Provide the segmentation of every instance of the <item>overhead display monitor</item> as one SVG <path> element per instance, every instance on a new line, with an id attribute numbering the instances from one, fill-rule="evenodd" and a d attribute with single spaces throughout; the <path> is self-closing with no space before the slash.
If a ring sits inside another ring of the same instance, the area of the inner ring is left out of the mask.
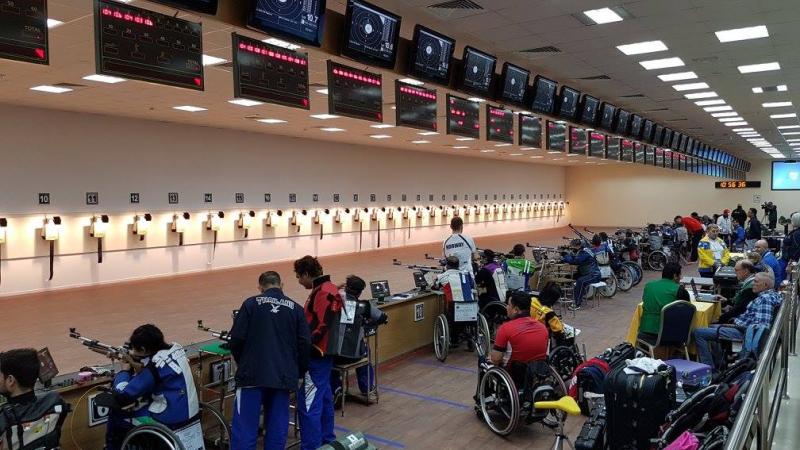
<path id="1" fill-rule="evenodd" d="M 453 56 L 455 45 L 455 40 L 421 25 L 416 24 L 409 59 L 409 75 L 443 85 L 449 84 Z"/>
<path id="2" fill-rule="evenodd" d="M 395 66 L 401 22 L 400 16 L 361 0 L 347 0 L 344 35 L 344 42 L 342 48 L 342 55 L 368 64 L 391 69 Z"/>
<path id="3" fill-rule="evenodd" d="M 670 128 L 665 128 L 665 129 L 662 141 L 657 145 L 664 147 L 668 147 L 670 144 L 673 134 L 673 130 L 669 129 Z"/>
<path id="4" fill-rule="evenodd" d="M 344 116 L 376 122 L 382 122 L 382 75 L 350 67 L 328 60 L 327 64 L 328 72 L 328 87 L 329 91 L 328 100 L 330 114 Z"/>
<path id="5" fill-rule="evenodd" d="M 622 155 L 621 152 L 621 139 L 616 137 L 611 136 L 607 136 L 606 153 L 606 158 L 610 160 L 620 160 Z"/>
<path id="6" fill-rule="evenodd" d="M 589 134 L 590 141 L 589 144 L 589 156 L 600 158 L 606 157 L 606 135 L 592 130 Z"/>
<path id="7" fill-rule="evenodd" d="M 458 80 L 459 88 L 464 91 L 479 95 L 487 96 L 490 92 L 494 76 L 497 58 L 493 56 L 469 46 L 464 48 L 462 61 L 463 69 Z"/>
<path id="8" fill-rule="evenodd" d="M 654 165 L 658 167 L 664 167 L 665 155 L 665 150 L 660 148 L 656 148 L 655 151 L 655 160 Z"/>
<path id="9" fill-rule="evenodd" d="M 250 0 L 247 19 L 247 25 L 252 28 L 280 37 L 319 47 L 322 42 L 326 4 L 325 0 Z"/>
<path id="10" fill-rule="evenodd" d="M 548 144 L 547 149 L 551 151 L 565 152 L 566 148 L 566 130 L 567 126 L 565 124 L 551 121 L 547 121 L 547 142 Z"/>
<path id="11" fill-rule="evenodd" d="M 403 126 L 435 132 L 438 131 L 437 126 L 437 94 L 436 90 L 408 84 L 395 80 L 395 87 L 396 111 L 396 122 L 397 126 Z"/>
<path id="12" fill-rule="evenodd" d="M 487 126 L 487 131 L 486 136 L 488 141 L 493 141 L 513 144 L 514 140 L 514 115 L 513 111 L 488 105 L 486 106 Z"/>
<path id="13" fill-rule="evenodd" d="M 519 114 L 519 145 L 536 148 L 542 148 L 542 131 L 541 118 L 529 115 Z"/>
<path id="14" fill-rule="evenodd" d="M 262 102 L 306 109 L 310 108 L 308 72 L 308 55 L 264 43 L 260 41 L 232 33 L 234 97 Z"/>
<path id="15" fill-rule="evenodd" d="M 581 101 L 579 121 L 584 124 L 591 126 L 595 126 L 597 122 L 599 106 L 600 106 L 600 101 L 596 98 L 586 94 L 584 94 Z"/>
<path id="16" fill-rule="evenodd" d="M 585 129 L 573 127 L 569 127 L 570 131 L 569 148 L 568 153 L 573 154 L 582 155 L 586 156 L 588 143 L 587 140 L 587 132 Z"/>
<path id="17" fill-rule="evenodd" d="M 600 118 L 599 127 L 611 132 L 615 132 L 614 126 L 614 121 L 616 114 L 616 108 L 614 105 L 604 102 L 600 106 Z"/>
<path id="18" fill-rule="evenodd" d="M 635 162 L 648 165 L 653 165 L 654 156 L 653 153 L 653 146 L 651 146 L 637 142 L 634 143 Z"/>
<path id="19" fill-rule="evenodd" d="M 204 74 L 202 62 L 202 24 L 185 20 L 108 0 L 96 0 L 94 4 L 95 32 L 95 57 L 97 74 L 113 76 L 197 90 L 204 91 Z"/>
<path id="20" fill-rule="evenodd" d="M 154 0 L 155 2 L 160 3 L 180 9 L 191 11 L 194 11 L 211 15 L 217 14 L 218 0 Z"/>
<path id="21" fill-rule="evenodd" d="M 47 19 L 48 19 L 47 0 L 15 0 L 10 2 L 6 1 L 0 6 L 0 58 L 49 65 L 49 51 Z"/>
<path id="22" fill-rule="evenodd" d="M 447 118 L 447 134 L 457 135 L 477 139 L 480 135 L 480 103 L 471 101 L 454 95 L 447 94 L 447 110 L 446 114 Z"/>
<path id="23" fill-rule="evenodd" d="M 626 139 L 621 139 L 621 161 L 631 162 L 631 163 L 636 161 L 634 151 L 633 141 Z"/>
<path id="24" fill-rule="evenodd" d="M 653 138 L 651 142 L 655 145 L 660 145 L 663 138 L 664 131 L 664 127 L 658 124 L 656 124 L 654 128 L 654 133 Z"/>
<path id="25" fill-rule="evenodd" d="M 643 121 L 641 140 L 648 143 L 653 143 L 654 128 L 654 124 L 651 120 L 647 119 Z"/>
<path id="26" fill-rule="evenodd" d="M 531 107 L 533 111 L 545 114 L 553 115 L 555 111 L 557 88 L 558 84 L 554 81 L 537 75 L 534 80 L 532 88 L 532 102 Z"/>
<path id="27" fill-rule="evenodd" d="M 644 120 L 642 117 L 634 113 L 631 117 L 630 136 L 634 139 L 641 139 L 642 132 L 642 128 Z"/>
<path id="28" fill-rule="evenodd" d="M 677 154 L 673 156 L 674 161 L 676 156 L 678 164 L 677 167 L 673 164 L 673 167 L 678 170 L 685 171 L 687 170 L 687 161 L 688 157 L 686 155 L 681 154 Z"/>
<path id="29" fill-rule="evenodd" d="M 783 190 L 800 190 L 800 161 L 794 160 L 788 160 L 784 161 L 772 161 L 772 178 L 771 189 L 780 191 Z"/>
<path id="30" fill-rule="evenodd" d="M 567 86 L 562 86 L 560 91 L 559 100 L 559 108 L 558 115 L 569 120 L 575 120 L 578 110 L 578 105 L 580 98 L 580 92 Z"/>
<path id="31" fill-rule="evenodd" d="M 669 148 L 677 150 L 678 149 L 680 140 L 682 137 L 681 133 L 677 132 L 678 131 L 673 131 L 672 138 L 670 143 L 668 146 Z"/>
<path id="32" fill-rule="evenodd" d="M 630 113 L 623 109 L 619 109 L 615 121 L 615 133 L 620 135 L 627 136 L 629 131 L 630 123 Z"/>
<path id="33" fill-rule="evenodd" d="M 527 92 L 530 76 L 530 71 L 507 62 L 503 64 L 502 74 L 500 80 L 500 87 L 499 100 L 520 106 L 524 105 L 525 96 Z"/>

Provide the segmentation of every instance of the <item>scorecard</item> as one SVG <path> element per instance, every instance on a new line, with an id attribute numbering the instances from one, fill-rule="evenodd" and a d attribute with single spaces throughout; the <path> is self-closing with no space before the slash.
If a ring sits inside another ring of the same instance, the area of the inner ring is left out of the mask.
<path id="1" fill-rule="evenodd" d="M 487 140 L 513 144 L 514 138 L 514 116 L 513 111 L 488 105 L 486 106 L 487 117 Z"/>
<path id="2" fill-rule="evenodd" d="M 480 134 L 480 104 L 466 99 L 448 94 L 447 97 L 447 134 L 453 134 L 478 139 Z"/>
<path id="3" fill-rule="evenodd" d="M 0 2 L 0 58 L 43 64 L 49 64 L 48 34 L 47 21 L 47 0 L 17 0 L 11 1 L 5 0 Z"/>
<path id="4" fill-rule="evenodd" d="M 401 82 L 396 79 L 395 84 L 396 114 L 396 122 L 397 126 L 407 126 L 413 128 L 437 132 L 437 95 L 436 90 L 420 87 Z"/>
<path id="5" fill-rule="evenodd" d="M 330 114 L 339 115 L 376 122 L 382 122 L 382 76 L 358 69 L 353 68 L 328 60 L 328 80 L 329 92 L 328 101 Z"/>

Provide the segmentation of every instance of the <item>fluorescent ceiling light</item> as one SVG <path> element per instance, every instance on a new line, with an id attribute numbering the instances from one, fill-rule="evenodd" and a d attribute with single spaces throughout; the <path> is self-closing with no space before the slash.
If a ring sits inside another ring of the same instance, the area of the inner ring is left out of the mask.
<path id="1" fill-rule="evenodd" d="M 46 85 L 38 85 L 29 89 L 32 90 L 42 92 L 58 94 L 74 91 L 70 88 L 56 86 Z"/>
<path id="2" fill-rule="evenodd" d="M 780 130 L 785 129 L 795 129 L 800 128 L 800 125 L 785 125 L 781 126 L 779 126 L 776 128 Z"/>
<path id="3" fill-rule="evenodd" d="M 678 57 L 674 57 L 672 58 L 667 58 L 655 60 L 641 61 L 640 64 L 647 70 L 654 70 L 674 67 L 685 66 L 684 62 Z"/>
<path id="4" fill-rule="evenodd" d="M 371 138 L 376 139 L 387 139 L 392 137 L 392 136 L 384 134 L 380 134 L 376 135 L 370 135 Z"/>
<path id="5" fill-rule="evenodd" d="M 565 159 L 563 158 L 553 158 L 553 161 L 559 161 Z"/>
<path id="6" fill-rule="evenodd" d="M 762 25 L 736 29 L 725 30 L 714 32 L 721 43 L 769 37 L 769 34 L 766 26 Z"/>
<path id="7" fill-rule="evenodd" d="M 210 66 L 222 64 L 227 62 L 229 62 L 225 59 L 204 54 L 202 56 L 202 65 L 205 66 Z"/>
<path id="8" fill-rule="evenodd" d="M 424 85 L 424 82 L 411 78 L 404 78 L 397 80 L 399 81 L 408 84 L 417 86 L 421 86 Z"/>
<path id="9" fill-rule="evenodd" d="M 520 111 L 516 112 L 518 114 L 529 115 L 533 114 L 529 111 Z"/>
<path id="10" fill-rule="evenodd" d="M 428 136 L 437 135 L 440 133 L 431 131 L 426 131 L 424 132 L 419 132 L 418 135 L 424 136 Z"/>
<path id="11" fill-rule="evenodd" d="M 800 142 L 800 138 L 789 138 L 791 139 L 786 139 L 787 142 Z"/>
<path id="12" fill-rule="evenodd" d="M 732 107 L 728 105 L 724 105 L 726 106 L 718 106 L 706 107 L 705 106 L 704 111 L 709 112 L 732 111 Z"/>
<path id="13" fill-rule="evenodd" d="M 764 88 L 766 87 L 753 87 L 752 89 L 753 93 L 755 93 L 759 94 L 765 92 L 765 88 L 766 89 L 770 91 L 784 92 L 788 90 L 788 89 L 787 85 L 776 85 L 778 86 Z"/>
<path id="14" fill-rule="evenodd" d="M 730 127 L 733 126 L 738 126 L 745 125 L 749 124 L 745 121 L 741 121 L 737 122 L 729 122 L 725 123 L 725 125 Z"/>
<path id="15" fill-rule="evenodd" d="M 276 119 L 271 119 L 267 118 L 269 119 L 258 119 L 257 121 L 261 123 L 270 124 L 280 124 L 288 122 L 286 120 Z"/>
<path id="16" fill-rule="evenodd" d="M 738 128 L 731 131 L 738 132 L 751 132 L 755 130 L 752 128 Z"/>
<path id="17" fill-rule="evenodd" d="M 743 74 L 760 72 L 769 71 L 780 70 L 780 64 L 777 62 L 771 62 L 769 63 L 755 64 L 749 65 L 737 66 L 738 70 Z"/>
<path id="18" fill-rule="evenodd" d="M 593 21 L 597 24 L 602 24 L 616 22 L 621 21 L 624 19 L 611 9 L 606 7 L 606 8 L 597 9 L 593 10 L 583 11 L 583 14 Z"/>
<path id="19" fill-rule="evenodd" d="M 478 103 L 484 102 L 486 101 L 482 98 L 476 97 L 469 97 L 467 100 Z"/>
<path id="20" fill-rule="evenodd" d="M 455 139 L 458 141 L 470 141 L 474 140 L 474 138 L 468 137 L 460 137 Z"/>
<path id="21" fill-rule="evenodd" d="M 551 154 L 560 154 L 564 152 L 559 151 L 549 151 L 546 153 Z"/>
<path id="22" fill-rule="evenodd" d="M 724 123 L 727 122 L 735 122 L 744 120 L 742 117 L 738 116 L 734 117 L 726 117 L 717 119 L 719 120 L 719 121 Z"/>
<path id="23" fill-rule="evenodd" d="M 792 106 L 792 102 L 788 101 L 784 101 L 786 102 L 771 102 L 761 103 L 764 108 L 787 107 Z"/>
<path id="24" fill-rule="evenodd" d="M 313 114 L 315 115 L 310 115 L 310 117 L 322 120 L 335 119 L 340 117 L 336 115 L 326 114 Z"/>
<path id="25" fill-rule="evenodd" d="M 228 103 L 241 106 L 249 107 L 261 105 L 264 104 L 261 102 L 248 99 L 242 99 L 241 98 L 237 99 L 229 100 Z"/>
<path id="26" fill-rule="evenodd" d="M 91 75 L 83 77 L 84 80 L 99 82 L 111 84 L 114 84 L 126 81 L 126 79 L 112 76 L 93 74 L 95 75 Z"/>
<path id="27" fill-rule="evenodd" d="M 780 155 L 778 154 L 772 154 L 771 156 L 776 159 L 780 159 L 785 158 L 785 156 L 781 154 Z"/>
<path id="28" fill-rule="evenodd" d="M 291 50 L 296 50 L 302 48 L 301 46 L 285 41 L 279 39 L 273 38 L 269 38 L 262 41 L 263 42 L 283 48 Z"/>
<path id="29" fill-rule="evenodd" d="M 579 156 L 581 155 L 575 154 L 568 154 L 567 156 L 570 157 Z"/>
<path id="30" fill-rule="evenodd" d="M 456 149 L 467 149 L 470 147 L 466 146 L 454 146 L 451 148 Z"/>
<path id="31" fill-rule="evenodd" d="M 505 147 L 510 146 L 513 144 L 507 143 L 501 143 L 499 144 L 495 144 L 495 147 Z"/>
<path id="32" fill-rule="evenodd" d="M 795 135 L 800 135 L 800 132 L 782 132 L 781 134 L 784 136 Z"/>
<path id="33" fill-rule="evenodd" d="M 530 156 L 531 159 L 540 159 L 544 157 L 540 155 L 533 155 L 535 156 Z"/>
<path id="34" fill-rule="evenodd" d="M 538 150 L 538 148 L 534 147 L 522 147 L 519 149 L 524 150 Z"/>
<path id="35" fill-rule="evenodd" d="M 797 117 L 797 113 L 787 113 L 783 114 L 776 114 L 770 115 L 770 118 L 773 119 L 792 118 Z"/>
<path id="36" fill-rule="evenodd" d="M 667 46 L 660 40 L 650 41 L 616 46 L 616 48 L 626 55 L 635 55 L 655 52 L 668 50 Z"/>
<path id="37" fill-rule="evenodd" d="M 324 127 L 319 129 L 322 131 L 329 132 L 341 132 L 346 131 L 345 129 L 333 127 Z"/>
<path id="38" fill-rule="evenodd" d="M 787 145 L 794 147 L 800 146 L 800 142 L 791 142 Z"/>
<path id="39" fill-rule="evenodd" d="M 432 142 L 425 140 L 413 140 L 415 141 L 410 141 L 414 144 L 428 144 Z"/>
<path id="40" fill-rule="evenodd" d="M 329 92 L 328 88 L 324 88 L 320 89 L 317 89 L 316 92 L 324 95 L 328 95 L 329 93 Z"/>
<path id="41" fill-rule="evenodd" d="M 709 87 L 707 83 L 703 82 L 698 82 L 696 83 L 692 83 L 673 85 L 673 88 L 677 91 L 683 91 L 701 89 L 708 89 Z"/>
<path id="42" fill-rule="evenodd" d="M 491 149 L 483 149 L 479 151 L 482 153 L 486 153 L 495 152 L 495 150 Z"/>
<path id="43" fill-rule="evenodd" d="M 739 133 L 740 136 L 743 137 L 747 138 L 748 137 L 756 137 L 761 135 L 758 133 Z"/>
<path id="44" fill-rule="evenodd" d="M 63 22 L 55 19 L 48 18 L 47 21 L 47 28 L 51 29 L 54 28 L 55 28 L 63 24 Z"/>
<path id="45" fill-rule="evenodd" d="M 777 85 L 776 87 L 777 91 L 782 92 L 787 91 L 788 89 L 787 85 Z"/>
<path id="46" fill-rule="evenodd" d="M 764 93 L 763 88 L 759 87 L 754 87 L 753 89 L 752 87 L 752 92 L 755 93 L 759 94 L 760 93 Z"/>
<path id="47" fill-rule="evenodd" d="M 191 112 L 198 112 L 207 111 L 207 109 L 205 108 L 194 106 L 188 105 L 185 105 L 181 106 L 177 106 L 173 107 L 173 109 L 182 111 Z"/>
<path id="48" fill-rule="evenodd" d="M 667 74 L 658 75 L 658 78 L 665 82 L 669 82 L 686 80 L 699 78 L 698 77 L 695 72 L 690 71 L 688 72 L 683 72 Z"/>
<path id="49" fill-rule="evenodd" d="M 738 116 L 737 112 L 730 111 L 728 112 L 724 112 L 712 113 L 711 116 L 716 118 L 725 117 L 731 117 Z"/>
<path id="50" fill-rule="evenodd" d="M 511 153 L 513 154 L 509 154 L 509 156 L 521 156 L 524 154 L 520 153 Z"/>
<path id="51" fill-rule="evenodd" d="M 695 102 L 696 105 L 700 106 L 721 105 L 725 104 L 725 101 L 722 99 L 715 99 L 713 100 L 704 100 Z"/>
<path id="52" fill-rule="evenodd" d="M 712 91 L 705 91 L 707 92 L 702 92 L 687 94 L 685 94 L 685 97 L 690 100 L 697 99 L 716 97 L 718 96 L 716 92 Z"/>
<path id="53" fill-rule="evenodd" d="M 382 129 L 389 128 L 393 128 L 394 126 L 395 125 L 387 124 L 375 124 L 370 126 L 371 128 Z"/>

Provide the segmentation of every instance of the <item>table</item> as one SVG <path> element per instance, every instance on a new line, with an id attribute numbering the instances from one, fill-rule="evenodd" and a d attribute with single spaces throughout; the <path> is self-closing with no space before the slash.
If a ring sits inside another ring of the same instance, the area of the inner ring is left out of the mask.
<path id="1" fill-rule="evenodd" d="M 714 282 L 713 278 L 693 277 L 683 277 L 680 281 L 680 285 L 690 285 L 693 279 L 696 285 L 700 287 L 714 287 Z"/>
<path id="2" fill-rule="evenodd" d="M 721 306 L 719 302 L 710 303 L 708 302 L 698 302 L 692 301 L 691 303 L 695 306 L 697 310 L 693 318 L 691 326 L 692 331 L 698 328 L 704 328 L 709 327 L 711 323 L 717 320 L 721 314 Z M 633 315 L 626 340 L 635 346 L 640 322 L 643 311 L 643 304 L 639 303 L 636 310 Z M 689 353 L 696 354 L 696 349 L 693 342 L 689 342 Z"/>

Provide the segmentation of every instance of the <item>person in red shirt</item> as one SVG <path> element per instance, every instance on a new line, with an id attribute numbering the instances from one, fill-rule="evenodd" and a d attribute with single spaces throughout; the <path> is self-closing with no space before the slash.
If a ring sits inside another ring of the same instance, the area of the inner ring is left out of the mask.
<path id="1" fill-rule="evenodd" d="M 684 226 L 686 229 L 690 237 L 691 247 L 691 251 L 690 262 L 695 262 L 698 258 L 697 247 L 704 234 L 703 224 L 698 220 L 690 216 L 683 217 L 675 215 L 674 222 L 676 226 Z"/>
<path id="2" fill-rule="evenodd" d="M 489 356 L 490 361 L 495 365 L 500 365 L 508 369 L 516 384 L 520 385 L 524 379 L 525 368 L 532 361 L 547 360 L 547 352 L 549 335 L 547 328 L 530 314 L 531 302 L 531 295 L 524 292 L 515 291 L 511 296 L 507 306 L 507 313 L 509 320 L 501 325 L 497 331 L 494 346 Z"/>

